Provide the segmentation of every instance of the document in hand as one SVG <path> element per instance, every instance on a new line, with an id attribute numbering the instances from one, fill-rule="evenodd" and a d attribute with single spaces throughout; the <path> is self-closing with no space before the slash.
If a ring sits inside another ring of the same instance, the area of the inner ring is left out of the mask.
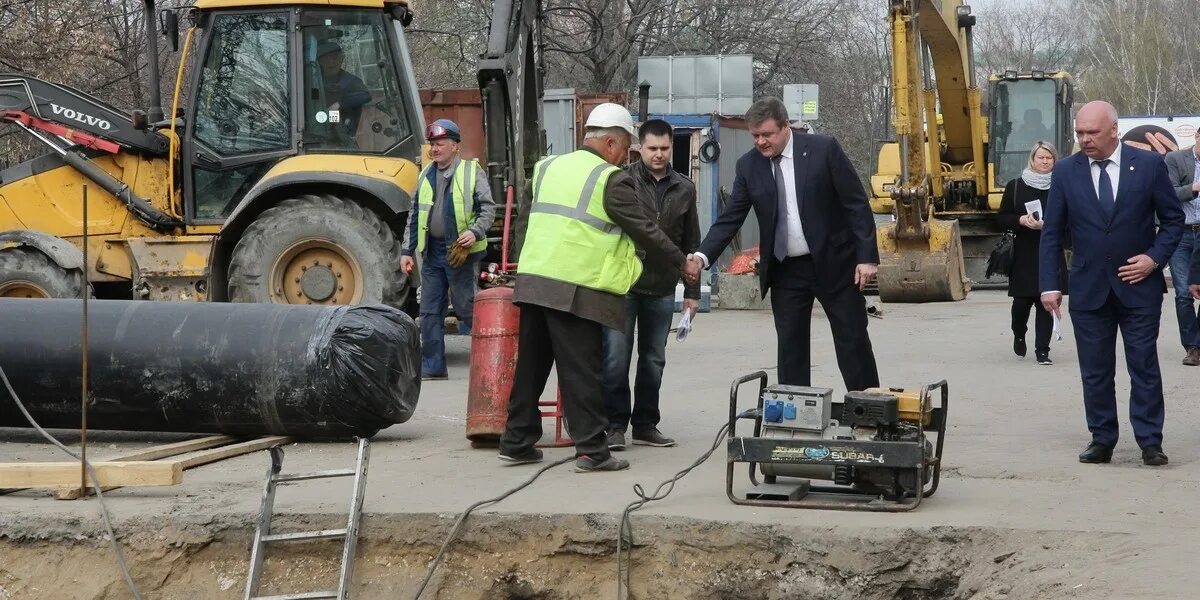
<path id="1" fill-rule="evenodd" d="M 677 341 L 681 342 L 685 341 L 689 334 L 691 329 L 691 324 L 693 315 L 691 310 L 684 310 L 683 312 L 677 328 Z"/>
<path id="2" fill-rule="evenodd" d="M 1034 217 L 1035 220 L 1042 220 L 1043 208 L 1040 200 L 1034 200 L 1025 203 L 1025 207 L 1028 214 Z"/>
<path id="3" fill-rule="evenodd" d="M 1059 341 L 1062 341 L 1061 324 L 1061 319 L 1057 313 L 1051 313 L 1053 318 L 1052 335 L 1053 338 Z"/>

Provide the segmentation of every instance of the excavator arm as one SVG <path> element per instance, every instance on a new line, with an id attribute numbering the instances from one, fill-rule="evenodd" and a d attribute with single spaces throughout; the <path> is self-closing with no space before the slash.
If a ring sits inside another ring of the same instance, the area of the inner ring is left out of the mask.
<path id="1" fill-rule="evenodd" d="M 878 288 L 883 301 L 918 302 L 963 299 L 969 291 L 958 221 L 937 219 L 936 213 L 952 208 L 974 207 L 987 186 L 983 145 L 985 123 L 980 114 L 979 90 L 975 83 L 971 55 L 971 29 L 976 21 L 962 0 L 889 0 L 894 125 L 899 154 L 899 174 L 891 188 L 894 222 L 880 225 L 877 237 L 881 258 Z"/>
<path id="2" fill-rule="evenodd" d="M 542 105 L 544 73 L 541 19 L 541 0 L 497 0 L 494 4 L 487 46 L 478 63 L 478 78 L 484 106 L 484 127 L 488 161 L 487 170 L 493 198 L 506 204 L 501 264 L 506 271 L 509 267 L 509 251 L 519 249 L 519 240 L 515 245 L 508 234 L 513 227 L 513 219 L 525 214 L 527 181 L 534 165 L 545 152 L 545 138 L 542 126 Z"/>

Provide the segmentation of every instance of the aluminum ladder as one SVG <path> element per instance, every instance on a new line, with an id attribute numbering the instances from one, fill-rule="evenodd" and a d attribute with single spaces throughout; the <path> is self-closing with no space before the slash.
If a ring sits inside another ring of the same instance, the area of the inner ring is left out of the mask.
<path id="1" fill-rule="evenodd" d="M 270 447 L 271 464 L 267 476 L 262 501 L 260 516 L 253 543 L 244 600 L 315 600 L 322 599 L 347 600 L 349 594 L 353 572 L 353 564 L 360 525 L 370 450 L 368 439 L 362 438 L 357 440 L 357 468 L 321 471 L 304 474 L 281 474 L 284 452 L 281 447 Z M 330 539 L 344 538 L 338 586 L 337 591 L 296 593 L 267 596 L 257 596 L 260 585 L 266 544 L 272 543 Z M 290 533 L 271 533 L 276 486 L 317 479 L 347 477 L 354 476 L 354 482 L 347 525 L 342 529 L 337 529 Z"/>

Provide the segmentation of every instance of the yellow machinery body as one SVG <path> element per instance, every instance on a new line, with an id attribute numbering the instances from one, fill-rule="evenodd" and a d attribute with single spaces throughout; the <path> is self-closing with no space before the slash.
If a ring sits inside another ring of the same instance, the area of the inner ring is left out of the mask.
<path id="1" fill-rule="evenodd" d="M 877 239 L 881 257 L 878 285 L 881 299 L 887 302 L 955 301 L 965 298 L 974 284 L 983 282 L 987 256 L 1000 233 L 994 219 L 1005 183 L 1019 174 L 1030 145 L 1014 127 L 1016 113 L 1046 112 L 1051 121 L 1044 138 L 1062 146 L 1069 140 L 1071 83 L 1066 73 L 1010 73 L 991 77 L 989 92 L 992 99 L 989 116 L 984 116 L 980 90 L 975 80 L 971 32 L 976 20 L 962 0 L 924 0 L 916 11 L 917 0 L 890 0 L 892 116 L 896 139 L 881 145 L 871 183 L 873 213 L 891 215 L 892 220 L 879 224 Z"/>
<path id="2" fill-rule="evenodd" d="M 268 225 L 281 232 L 290 218 L 280 207 L 305 205 L 294 214 L 297 227 L 274 260 L 263 260 L 266 271 L 242 273 L 245 280 L 270 278 L 259 297 L 240 300 L 316 304 L 402 301 L 407 294 L 407 281 L 375 264 L 398 261 L 405 216 L 416 188 L 422 143 L 420 110 L 402 28 L 411 18 L 406 2 L 395 0 L 199 0 L 187 13 L 192 22 L 180 55 L 173 102 L 166 114 L 179 117 L 137 127 L 148 135 L 165 136 L 169 150 L 158 153 L 122 145 L 118 151 L 84 150 L 51 140 L 54 152 L 4 171 L 0 191 L 0 296 L 68 296 L 39 270 L 57 272 L 56 278 L 80 270 L 84 231 L 83 194 L 87 186 L 87 278 L 97 289 L 109 284 L 135 298 L 166 300 L 230 300 L 239 244 L 256 230 L 261 217 L 276 216 Z M 352 76 L 370 98 L 360 109 L 352 130 L 345 107 L 342 129 L 336 129 L 338 103 L 317 107 L 308 103 Z M 120 194 L 127 192 L 141 199 L 171 225 L 156 225 L 140 218 Z M 107 188 L 61 158 L 71 151 L 112 178 Z M 326 278 L 301 285 L 300 278 L 316 272 L 303 263 L 316 255 Z M 319 64 L 333 48 L 344 56 L 336 76 Z M 345 221 L 347 227 L 322 233 L 321 221 Z M 373 238 L 358 245 L 346 232 L 361 231 Z M 28 112 L 49 119 L 49 112 L 34 102 Z M 375 282 L 377 272 L 396 281 Z M 220 119 L 241 110 L 241 119 Z M 282 293 L 291 286 L 301 291 L 299 295 Z"/>

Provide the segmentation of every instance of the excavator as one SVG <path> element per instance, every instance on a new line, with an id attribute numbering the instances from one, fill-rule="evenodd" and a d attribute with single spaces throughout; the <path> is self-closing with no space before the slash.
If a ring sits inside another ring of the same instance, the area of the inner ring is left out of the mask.
<path id="1" fill-rule="evenodd" d="M 1003 285 L 1004 281 L 985 282 L 986 259 L 1001 233 L 994 220 L 1005 185 L 1023 171 L 1029 149 L 1039 140 L 1051 141 L 1062 151 L 1071 145 L 1073 82 L 1066 72 L 1008 72 L 989 76 L 986 117 L 975 73 L 971 32 L 977 20 L 963 0 L 889 0 L 892 106 L 895 140 L 880 145 L 876 171 L 871 178 L 873 212 L 893 218 L 876 226 L 881 259 L 877 282 L 880 299 L 886 302 L 958 301 L 965 298 L 974 284 Z"/>
<path id="2" fill-rule="evenodd" d="M 197 0 L 193 6 L 156 11 L 153 0 L 144 0 L 150 106 L 129 112 L 76 89 L 21 74 L 0 74 L 0 120 L 22 129 L 46 147 L 49 153 L 0 172 L 0 297 L 77 297 L 86 292 L 102 298 L 326 304 L 384 303 L 404 308 L 413 285 L 400 267 L 401 244 L 420 169 L 424 123 L 404 30 L 414 17 L 407 0 Z M 542 83 L 539 0 L 497 0 L 486 49 L 477 66 L 484 98 L 489 177 L 495 198 L 511 198 L 519 193 L 545 143 L 540 127 Z M 159 31 L 180 60 L 170 107 L 163 111 L 157 58 Z M 190 23 L 181 46 L 180 21 Z"/>

